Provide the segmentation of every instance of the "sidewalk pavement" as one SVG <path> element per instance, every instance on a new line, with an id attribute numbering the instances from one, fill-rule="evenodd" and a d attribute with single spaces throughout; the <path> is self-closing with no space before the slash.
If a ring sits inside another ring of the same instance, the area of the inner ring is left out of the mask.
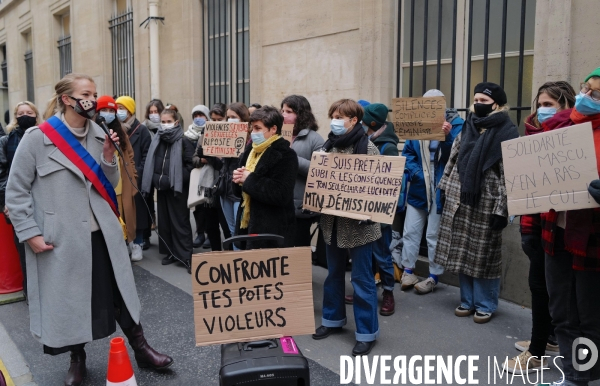
<path id="1" fill-rule="evenodd" d="M 472 318 L 457 318 L 453 312 L 459 301 L 459 289 L 441 283 L 432 294 L 418 295 L 413 291 L 401 292 L 398 284 L 394 291 L 396 302 L 396 314 L 387 317 L 379 316 L 380 337 L 369 358 L 376 355 L 407 356 L 407 360 L 414 355 L 453 355 L 479 355 L 479 370 L 475 375 L 480 384 L 488 384 L 488 358 L 496 357 L 499 363 L 520 353 L 514 347 L 515 341 L 529 339 L 531 328 L 531 310 L 500 300 L 499 310 L 488 324 L 480 325 L 473 322 Z M 220 359 L 219 346 L 194 347 L 193 312 L 190 276 L 180 264 L 161 266 L 156 237 L 153 236 L 151 249 L 144 251 L 144 260 L 134 264 L 134 273 L 142 306 L 142 322 L 150 344 L 174 357 L 175 363 L 169 372 L 161 374 L 139 369 L 133 361 L 138 385 L 217 385 Z M 30 380 L 32 374 L 34 383 L 14 383 L 18 385 L 60 385 L 68 368 L 69 359 L 67 354 L 54 357 L 43 354 L 41 345 L 30 336 L 28 325 L 28 313 L 25 302 L 0 306 L 0 357 L 14 379 Z M 333 335 L 324 340 L 316 341 L 309 336 L 298 336 L 294 338 L 311 364 L 311 385 L 335 385 L 340 383 L 340 355 L 350 355 L 355 342 L 352 306 L 347 306 L 348 322 L 343 333 Z M 104 339 L 87 344 L 89 376 L 86 385 L 104 385 L 109 339 Z M 313 269 L 313 292 L 315 308 L 315 327 L 320 325 L 324 281 L 327 271 L 316 265 Z M 561 373 L 550 363 L 551 369 L 544 371 L 544 381 L 549 382 L 560 379 Z M 515 377 L 512 384 L 525 384 L 520 377 Z M 502 384 L 512 383 L 505 377 L 496 381 Z M 352 293 L 348 272 L 347 293 Z M 375 384 L 381 384 L 378 370 Z M 530 380 L 534 381 L 537 374 L 530 374 Z M 196 254 L 209 250 L 195 249 Z M 364 372 L 361 384 L 366 384 Z M 466 366 L 461 366 L 462 371 L 466 373 Z M 129 349 L 129 355 L 133 359 L 133 352 Z M 115 335 L 123 335 L 119 330 Z M 597 386 L 600 382 L 589 384 Z"/>

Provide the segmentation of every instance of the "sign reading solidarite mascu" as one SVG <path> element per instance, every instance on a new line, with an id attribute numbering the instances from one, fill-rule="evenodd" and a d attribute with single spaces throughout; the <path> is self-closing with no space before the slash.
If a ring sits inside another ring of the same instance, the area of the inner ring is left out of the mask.
<path id="1" fill-rule="evenodd" d="M 393 221 L 401 188 L 405 162 L 405 157 L 399 156 L 374 156 L 336 153 L 315 152 L 312 156 L 303 201 L 303 208 L 311 211 L 362 220 L 391 224 Z"/>

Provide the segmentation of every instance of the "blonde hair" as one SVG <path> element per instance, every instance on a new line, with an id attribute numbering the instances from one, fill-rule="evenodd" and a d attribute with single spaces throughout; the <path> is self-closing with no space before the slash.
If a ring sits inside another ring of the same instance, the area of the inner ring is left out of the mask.
<path id="1" fill-rule="evenodd" d="M 89 81 L 95 84 L 94 79 L 88 75 L 75 73 L 71 73 L 64 76 L 55 86 L 55 92 L 51 98 L 48 102 L 48 105 L 44 115 L 44 119 L 48 119 L 59 111 L 64 113 L 66 108 L 66 107 L 62 100 L 62 95 L 68 95 L 73 93 L 74 82 L 78 80 L 84 79 Z"/>
<path id="2" fill-rule="evenodd" d="M 22 101 L 18 103 L 17 104 L 14 109 L 13 118 L 10 123 L 6 126 L 6 134 L 10 133 L 14 128 L 18 126 L 17 117 L 17 113 L 20 106 L 26 105 L 30 107 L 34 112 L 36 115 L 36 126 L 40 124 L 41 123 L 40 116 L 39 112 L 37 108 L 32 102 L 26 101 Z"/>

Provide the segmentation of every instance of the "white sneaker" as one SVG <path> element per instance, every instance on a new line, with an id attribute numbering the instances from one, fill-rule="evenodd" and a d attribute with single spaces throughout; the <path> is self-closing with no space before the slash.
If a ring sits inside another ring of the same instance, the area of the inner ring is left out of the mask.
<path id="1" fill-rule="evenodd" d="M 431 277 L 428 277 L 426 280 L 422 281 L 415 285 L 414 286 L 415 289 L 417 293 L 422 294 L 426 294 L 434 291 L 436 284 L 435 280 Z"/>
<path id="2" fill-rule="evenodd" d="M 412 287 L 419 282 L 419 281 L 418 277 L 413 273 L 408 274 L 405 270 L 404 272 L 401 279 L 401 290 L 406 290 Z"/>
<path id="3" fill-rule="evenodd" d="M 136 244 L 132 244 L 132 248 L 131 259 L 133 261 L 141 261 L 143 258 L 142 249 L 140 245 Z"/>

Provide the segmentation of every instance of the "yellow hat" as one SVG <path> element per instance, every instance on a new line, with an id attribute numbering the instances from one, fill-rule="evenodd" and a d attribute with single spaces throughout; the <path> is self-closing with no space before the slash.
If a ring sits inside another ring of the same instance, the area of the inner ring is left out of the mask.
<path id="1" fill-rule="evenodd" d="M 134 99 L 129 96 L 122 96 L 116 99 L 115 103 L 123 105 L 129 112 L 132 116 L 135 112 L 136 108 L 136 104 L 134 100 Z"/>

